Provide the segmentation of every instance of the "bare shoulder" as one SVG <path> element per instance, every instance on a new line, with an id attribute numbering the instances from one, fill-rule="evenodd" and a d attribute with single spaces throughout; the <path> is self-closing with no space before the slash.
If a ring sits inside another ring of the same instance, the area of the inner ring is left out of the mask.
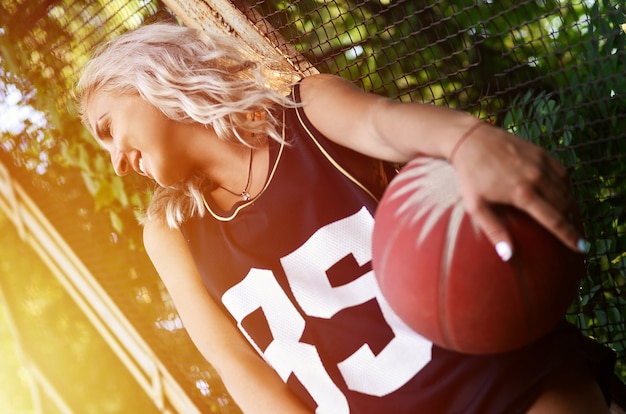
<path id="1" fill-rule="evenodd" d="M 339 76 L 322 73 L 318 73 L 320 74 L 315 74 L 310 76 L 304 77 L 301 81 L 301 85 L 310 85 L 321 84 L 327 82 L 333 82 L 350 83 Z"/>
<path id="2" fill-rule="evenodd" d="M 301 80 L 301 95 L 304 103 L 306 104 L 317 98 L 334 97 L 336 98 L 339 93 L 340 95 L 349 94 L 363 95 L 366 93 L 347 80 L 337 76 L 328 74 L 315 74 L 317 75 L 308 76 Z"/>
<path id="3" fill-rule="evenodd" d="M 152 263 L 166 285 L 170 284 L 170 280 L 177 280 L 186 275 L 195 275 L 196 271 L 192 256 L 182 232 L 178 229 L 172 229 L 167 224 L 157 220 L 145 222 L 143 233 L 143 242 L 147 253 Z"/>
<path id="4" fill-rule="evenodd" d="M 143 231 L 143 240 L 144 246 L 149 255 L 163 246 L 171 242 L 175 242 L 180 236 L 182 239 L 182 235 L 178 229 L 172 229 L 164 222 L 160 220 L 149 220 L 144 224 Z"/>
<path id="5" fill-rule="evenodd" d="M 388 109 L 393 102 L 387 98 L 365 92 L 350 82 L 337 76 L 325 74 L 319 74 L 301 80 L 301 96 L 303 104 L 303 111 L 314 126 L 325 136 L 336 143 L 373 157 L 385 159 L 394 159 L 398 157 L 393 153 L 389 154 L 388 143 L 383 142 L 376 119 Z"/>

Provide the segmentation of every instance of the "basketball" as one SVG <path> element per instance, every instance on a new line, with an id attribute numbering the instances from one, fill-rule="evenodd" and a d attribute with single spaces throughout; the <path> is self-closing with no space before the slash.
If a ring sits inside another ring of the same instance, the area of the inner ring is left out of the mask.
<path id="1" fill-rule="evenodd" d="M 583 255 L 573 252 L 522 211 L 509 207 L 500 206 L 497 211 L 513 237 L 514 255 L 507 263 L 502 261 L 491 244 L 465 211 L 454 169 L 447 161 L 421 157 L 408 163 L 390 183 L 376 211 L 372 244 L 372 265 L 384 297 L 400 318 L 415 331 L 441 347 L 468 354 L 487 354 L 504 352 L 521 347 L 546 334 L 563 318 L 568 307 L 576 296 L 579 284 L 585 272 Z"/>

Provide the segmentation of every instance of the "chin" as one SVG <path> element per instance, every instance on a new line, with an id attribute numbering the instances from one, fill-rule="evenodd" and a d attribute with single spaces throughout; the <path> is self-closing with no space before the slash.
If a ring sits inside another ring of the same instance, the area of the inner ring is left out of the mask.
<path id="1" fill-rule="evenodd" d="M 185 178 L 179 178 L 175 179 L 171 178 L 153 178 L 153 179 L 160 187 L 167 188 L 178 187 L 183 184 L 186 180 Z"/>

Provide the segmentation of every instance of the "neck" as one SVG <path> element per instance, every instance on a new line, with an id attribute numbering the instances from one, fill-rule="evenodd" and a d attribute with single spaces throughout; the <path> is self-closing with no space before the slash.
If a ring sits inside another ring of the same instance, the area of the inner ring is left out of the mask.
<path id="1" fill-rule="evenodd" d="M 251 197 L 250 189 L 252 181 L 252 174 L 254 155 L 254 148 L 250 147 L 249 151 L 248 170 L 247 168 L 246 181 L 245 186 L 241 192 L 234 190 L 223 185 L 219 185 L 219 189 L 220 188 L 232 195 L 239 197 L 241 197 L 243 201 L 248 201 Z"/>
<path id="2" fill-rule="evenodd" d="M 229 144 L 237 148 L 224 154 L 224 158 L 221 162 L 223 167 L 220 171 L 222 175 L 214 176 L 210 176 L 216 186 L 214 190 L 210 193 L 210 197 L 219 208 L 225 211 L 229 210 L 234 204 L 243 201 L 247 201 L 242 194 L 247 185 L 248 189 L 246 192 L 251 199 L 257 196 L 262 190 L 266 182 L 270 162 L 269 153 L 269 146 L 265 143 L 252 151 L 252 161 L 250 162 L 251 151 L 248 147 L 244 147 L 240 144 Z M 248 184 L 248 171 L 250 179 Z"/>

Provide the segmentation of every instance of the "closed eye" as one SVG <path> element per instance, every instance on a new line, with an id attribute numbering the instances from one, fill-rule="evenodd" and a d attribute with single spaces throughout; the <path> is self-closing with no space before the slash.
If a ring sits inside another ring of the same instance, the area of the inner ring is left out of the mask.
<path id="1" fill-rule="evenodd" d="M 98 138 L 102 141 L 112 138 L 111 133 L 110 127 L 111 125 L 110 120 L 106 120 L 101 122 L 99 121 L 96 125 L 96 134 Z"/>

